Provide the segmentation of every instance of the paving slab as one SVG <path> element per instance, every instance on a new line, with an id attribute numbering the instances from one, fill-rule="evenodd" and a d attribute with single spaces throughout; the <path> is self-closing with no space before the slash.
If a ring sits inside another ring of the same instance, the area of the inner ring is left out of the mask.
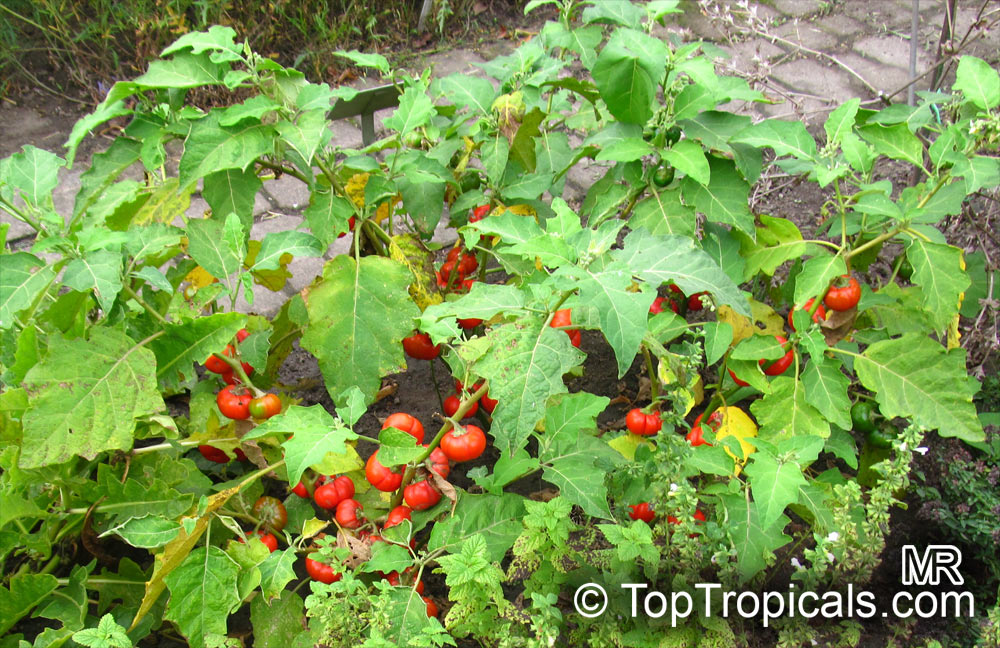
<path id="1" fill-rule="evenodd" d="M 908 69 L 901 67 L 893 66 L 861 56 L 854 52 L 850 52 L 842 54 L 837 54 L 837 58 L 852 69 L 881 92 L 886 93 L 894 92 L 910 81 L 910 75 Z M 849 82 L 855 93 L 862 98 L 871 98 L 871 92 L 858 81 L 852 77 Z"/>
<path id="2" fill-rule="evenodd" d="M 841 42 L 839 38 L 823 30 L 809 22 L 796 19 L 784 24 L 774 29 L 773 33 L 795 43 L 810 49 L 821 51 L 835 48 Z"/>
<path id="3" fill-rule="evenodd" d="M 829 7 L 829 2 L 821 0 L 774 0 L 773 4 L 778 11 L 787 16 L 800 17 L 816 13 Z"/>
<path id="4" fill-rule="evenodd" d="M 821 62 L 808 58 L 800 58 L 777 66 L 772 71 L 773 78 L 789 89 L 811 95 L 819 100 L 839 104 L 855 95 L 851 88 L 849 75 L 830 61 Z"/>
<path id="5" fill-rule="evenodd" d="M 278 178 L 264 181 L 262 191 L 273 200 L 274 204 L 281 210 L 293 211 L 304 209 L 309 203 L 309 188 L 305 183 L 298 179 L 286 174 Z"/>
<path id="6" fill-rule="evenodd" d="M 831 14 L 816 18 L 812 21 L 812 25 L 829 33 L 839 36 L 855 35 L 863 32 L 865 28 L 861 22 L 853 18 L 840 14 Z"/>
<path id="7" fill-rule="evenodd" d="M 855 52 L 875 61 L 888 65 L 908 69 L 910 56 L 910 42 L 895 36 L 884 34 L 864 36 L 856 40 L 853 47 Z M 930 59 L 918 46 L 916 70 L 920 71 L 930 64 Z"/>

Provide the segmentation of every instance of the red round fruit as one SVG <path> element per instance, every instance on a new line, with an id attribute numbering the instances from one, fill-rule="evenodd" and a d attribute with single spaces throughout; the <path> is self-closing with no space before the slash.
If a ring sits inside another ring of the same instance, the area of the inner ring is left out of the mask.
<path id="1" fill-rule="evenodd" d="M 198 449 L 201 455 L 206 459 L 213 462 L 223 464 L 228 463 L 230 460 L 229 456 L 222 450 L 210 445 L 199 445 Z"/>
<path id="2" fill-rule="evenodd" d="M 694 519 L 701 522 L 705 522 L 706 521 L 706 517 L 705 516 L 700 510 L 696 510 L 696 511 L 693 516 Z"/>
<path id="3" fill-rule="evenodd" d="M 457 394 L 447 397 L 443 402 L 443 407 L 445 415 L 452 418 L 457 412 L 461 404 L 461 399 Z M 473 402 L 471 408 L 465 413 L 463 418 L 471 417 L 475 415 L 478 410 L 479 406 L 478 402 Z"/>
<path id="4" fill-rule="evenodd" d="M 651 436 L 657 434 L 662 427 L 662 421 L 659 413 L 645 414 L 638 408 L 634 408 L 628 412 L 626 419 L 626 425 L 630 432 L 637 435 L 644 436 Z"/>
<path id="5" fill-rule="evenodd" d="M 249 406 L 252 399 L 252 394 L 241 386 L 231 385 L 222 389 L 217 395 L 217 404 L 220 411 L 223 415 L 231 419 L 238 420 L 244 420 L 250 418 L 250 413 Z"/>
<path id="6" fill-rule="evenodd" d="M 440 442 L 440 448 L 449 459 L 458 462 L 470 461 L 482 455 L 486 446 L 486 436 L 482 429 L 474 425 L 464 426 L 464 431 L 454 428 L 445 433 Z"/>
<path id="7" fill-rule="evenodd" d="M 308 489 L 302 481 L 299 481 L 296 486 L 292 488 L 292 492 L 298 496 L 302 498 L 308 498 L 309 496 Z"/>
<path id="8" fill-rule="evenodd" d="M 697 424 L 686 434 L 685 439 L 693 446 L 707 445 L 711 446 L 712 444 L 704 440 L 703 435 L 703 430 L 701 426 Z"/>
<path id="9" fill-rule="evenodd" d="M 402 472 L 395 472 L 377 461 L 377 451 L 367 460 L 365 471 L 367 480 L 377 489 L 384 492 L 391 492 L 396 490 L 401 484 L 403 477 Z"/>
<path id="10" fill-rule="evenodd" d="M 356 223 L 356 216 L 350 216 L 348 223 L 349 227 L 349 231 L 353 231 L 355 227 Z M 343 237 L 346 236 L 347 232 L 343 232 L 338 235 L 338 239 Z"/>
<path id="11" fill-rule="evenodd" d="M 642 520 L 650 524 L 655 519 L 655 513 L 647 502 L 642 502 L 638 504 L 629 506 L 630 510 L 629 517 L 634 520 Z"/>
<path id="12" fill-rule="evenodd" d="M 818 324 L 822 321 L 826 319 L 826 310 L 821 303 L 812 317 L 813 322 Z M 791 329 L 794 331 L 796 330 L 793 323 L 793 314 L 796 309 L 794 306 L 789 312 L 788 317 L 788 323 Z M 811 297 L 802 308 L 807 311 L 810 310 L 815 300 Z"/>
<path id="13" fill-rule="evenodd" d="M 494 410 L 498 403 L 498 401 L 488 397 L 488 392 L 481 397 L 480 402 L 483 408 L 487 413 L 492 414 Z"/>
<path id="14" fill-rule="evenodd" d="M 447 478 L 450 472 L 449 458 L 439 446 L 431 452 L 428 458 L 431 464 L 431 469 L 441 477 L 443 478 Z"/>
<path id="15" fill-rule="evenodd" d="M 230 365 L 221 358 L 213 354 L 204 363 L 205 368 L 209 371 L 220 374 L 231 371 Z M 232 349 L 231 345 L 227 345 L 226 350 L 231 351 Z M 232 355 L 230 353 L 226 355 Z"/>
<path id="16" fill-rule="evenodd" d="M 571 317 L 571 309 L 559 309 L 554 313 L 551 321 L 550 326 L 554 328 L 565 327 L 572 324 Z"/>
<path id="17" fill-rule="evenodd" d="M 277 550 L 278 546 L 277 538 L 271 533 L 261 530 L 257 530 L 256 534 L 263 543 L 269 550 L 272 553 Z M 241 537 L 238 542 L 243 543 L 245 542 Z"/>
<path id="18" fill-rule="evenodd" d="M 843 275 L 836 279 L 830 287 L 824 300 L 824 304 L 833 311 L 846 311 L 855 307 L 859 302 L 861 295 L 861 288 L 859 282 L 854 278 L 848 275 Z M 846 281 L 846 285 L 840 285 Z"/>
<path id="19" fill-rule="evenodd" d="M 710 294 L 706 291 L 702 291 L 704 292 L 699 292 L 692 295 L 688 298 L 688 311 L 698 311 L 703 310 L 704 304 L 701 298 L 705 295 Z"/>
<path id="20" fill-rule="evenodd" d="M 336 507 L 335 519 L 340 526 L 349 529 L 355 529 L 361 526 L 361 522 L 358 518 L 357 511 L 363 508 L 355 499 L 345 499 L 339 503 Z"/>
<path id="21" fill-rule="evenodd" d="M 400 505 L 391 510 L 388 515 L 384 528 L 389 528 L 397 525 L 403 522 L 403 520 L 412 520 L 411 515 L 412 511 L 408 506 Z"/>
<path id="22" fill-rule="evenodd" d="M 342 475 L 330 482 L 321 485 L 316 488 L 313 495 L 314 500 L 318 506 L 327 510 L 332 510 L 345 500 L 353 498 L 355 491 L 354 483 L 348 476 Z"/>
<path id="23" fill-rule="evenodd" d="M 733 380 L 738 386 L 745 387 L 749 386 L 749 383 L 738 378 L 732 369 L 728 369 L 729 374 Z"/>
<path id="24" fill-rule="evenodd" d="M 758 363 L 764 367 L 764 374 L 771 376 L 776 376 L 785 372 L 794 361 L 794 349 L 789 349 L 782 357 L 765 366 L 765 360 L 761 359 Z M 787 343 L 787 339 L 782 336 L 775 336 L 776 341 L 783 345 Z"/>
<path id="25" fill-rule="evenodd" d="M 325 564 L 307 557 L 305 560 L 306 570 L 312 579 L 327 584 L 331 584 L 340 580 L 342 575 L 338 572 L 335 572 L 331 566 Z"/>
<path id="26" fill-rule="evenodd" d="M 270 418 L 281 412 L 281 402 L 279 397 L 274 394 L 268 393 L 259 398 L 256 398 L 250 401 L 249 408 L 250 413 L 253 418 L 261 420 Z"/>
<path id="27" fill-rule="evenodd" d="M 431 360 L 437 357 L 440 353 L 440 345 L 433 345 L 429 336 L 425 333 L 418 332 L 402 340 L 404 351 L 411 357 L 418 359 Z"/>
<path id="28" fill-rule="evenodd" d="M 427 617 L 437 617 L 439 612 L 437 607 L 435 603 L 428 597 L 425 596 L 421 598 L 425 601 L 426 605 Z"/>
<path id="29" fill-rule="evenodd" d="M 281 531 L 287 523 L 287 512 L 283 503 L 275 497 L 271 496 L 262 496 L 256 500 L 253 506 L 253 512 L 260 522 L 266 527 L 274 531 Z"/>
<path id="30" fill-rule="evenodd" d="M 476 318 L 457 318 L 458 325 L 464 330 L 469 330 L 473 329 L 482 324 L 484 320 Z"/>
<path id="31" fill-rule="evenodd" d="M 460 272 L 465 275 L 473 274 L 478 268 L 478 261 L 475 255 L 470 253 L 463 253 L 458 260 L 458 264 Z"/>
<path id="32" fill-rule="evenodd" d="M 424 510 L 435 505 L 440 501 L 441 495 L 428 480 L 422 480 L 409 485 L 404 490 L 404 500 L 409 507 L 414 510 Z"/>
<path id="33" fill-rule="evenodd" d="M 666 297 L 657 296 L 652 303 L 649 308 L 649 314 L 657 314 L 662 313 L 664 309 L 664 305 L 667 301 Z"/>
<path id="34" fill-rule="evenodd" d="M 381 426 L 383 430 L 392 427 L 400 430 L 409 434 L 415 438 L 418 444 L 423 442 L 425 431 L 421 422 L 410 414 L 402 412 L 398 412 L 390 415 Z"/>
<path id="35" fill-rule="evenodd" d="M 678 295 L 681 300 L 685 300 L 686 297 L 682 290 L 675 284 L 669 284 L 668 289 Z"/>
<path id="36" fill-rule="evenodd" d="M 243 383 L 236 377 L 235 377 L 232 371 L 227 371 L 223 373 L 222 372 L 221 376 L 226 384 L 231 385 L 240 385 Z"/>
<path id="37" fill-rule="evenodd" d="M 571 343 L 573 347 L 579 348 L 581 344 L 582 336 L 581 332 L 578 330 L 567 330 L 566 332 L 569 338 Z"/>
<path id="38" fill-rule="evenodd" d="M 477 222 L 481 220 L 489 214 L 490 208 L 489 204 L 485 204 L 475 208 L 472 214 L 469 218 L 469 222 L 473 223 Z"/>

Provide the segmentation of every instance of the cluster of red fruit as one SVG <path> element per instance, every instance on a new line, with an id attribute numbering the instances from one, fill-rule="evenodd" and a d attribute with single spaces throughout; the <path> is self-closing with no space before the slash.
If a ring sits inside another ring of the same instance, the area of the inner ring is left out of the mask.
<path id="1" fill-rule="evenodd" d="M 281 412 L 281 401 L 277 395 L 268 393 L 256 397 L 233 376 L 232 366 L 217 354 L 213 354 L 203 363 L 207 370 L 220 375 L 228 385 L 217 393 L 217 404 L 221 413 L 228 418 L 236 420 L 245 420 L 252 417 L 259 420 L 269 418 Z M 232 344 L 228 344 L 222 353 L 224 357 L 233 358 L 236 352 Z M 250 335 L 246 329 L 241 329 L 237 334 L 237 343 L 241 343 Z M 245 362 L 241 362 L 242 369 L 248 376 L 253 370 L 252 366 Z"/>
<path id="2" fill-rule="evenodd" d="M 638 504 L 629 506 L 630 509 L 629 516 L 632 520 L 642 520 L 647 523 L 652 523 L 655 518 L 655 513 L 649 502 L 641 502 Z M 697 522 L 701 523 L 706 521 L 706 517 L 700 510 L 696 510 L 692 518 Z M 680 520 L 672 515 L 667 515 L 667 521 L 671 524 L 680 524 Z M 695 537 L 693 533 L 691 537 Z"/>
<path id="3" fill-rule="evenodd" d="M 651 305 L 649 309 L 649 314 L 655 314 L 662 313 L 667 307 L 676 314 L 680 314 L 682 304 L 686 303 L 687 311 L 701 311 L 704 307 L 704 302 L 702 297 L 710 294 L 706 291 L 700 292 L 692 294 L 690 297 L 686 297 L 681 289 L 675 284 L 669 284 L 668 287 L 672 294 L 668 297 L 658 296 Z"/>

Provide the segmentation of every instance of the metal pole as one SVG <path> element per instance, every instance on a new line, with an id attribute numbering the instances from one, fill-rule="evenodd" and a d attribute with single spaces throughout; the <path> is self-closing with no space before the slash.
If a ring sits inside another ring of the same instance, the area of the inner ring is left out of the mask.
<path id="1" fill-rule="evenodd" d="M 919 37 L 919 0 L 913 0 L 912 5 L 910 44 L 909 73 L 911 82 L 915 80 L 916 76 L 916 68 L 917 52 Z M 915 105 L 915 83 L 911 83 L 907 90 L 907 103 L 910 107 Z"/>

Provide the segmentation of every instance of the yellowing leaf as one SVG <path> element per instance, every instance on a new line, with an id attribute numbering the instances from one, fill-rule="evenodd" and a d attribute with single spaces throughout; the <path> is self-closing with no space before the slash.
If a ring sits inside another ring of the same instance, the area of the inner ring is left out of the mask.
<path id="1" fill-rule="evenodd" d="M 215 278 L 206 270 L 200 266 L 197 266 L 186 275 L 185 280 L 197 288 L 202 288 L 214 282 Z"/>
<path id="2" fill-rule="evenodd" d="M 443 296 L 436 289 L 436 283 L 431 256 L 422 243 L 412 235 L 401 234 L 393 237 L 389 245 L 390 258 L 403 264 L 408 268 L 415 278 L 409 286 L 408 291 L 413 300 L 422 312 L 430 305 L 438 304 L 443 301 Z"/>
<path id="3" fill-rule="evenodd" d="M 352 445 L 348 444 L 345 447 L 345 453 L 341 454 L 330 452 L 326 454 L 322 461 L 311 465 L 311 468 L 321 474 L 326 475 L 345 473 L 360 469 L 364 467 L 364 463 L 361 459 Z"/>
<path id="4" fill-rule="evenodd" d="M 729 323 L 733 330 L 733 339 L 732 344 L 736 344 L 739 342 L 752 336 L 754 332 L 752 322 L 744 316 L 735 312 L 729 305 L 720 305 L 717 309 L 717 317 L 719 322 Z"/>
<path id="5" fill-rule="evenodd" d="M 736 457 L 728 448 L 724 449 L 734 460 L 736 464 L 734 475 L 739 475 L 746 460 L 755 450 L 755 446 L 746 439 L 757 436 L 758 427 L 751 418 L 740 408 L 733 406 L 726 406 L 718 410 L 722 417 L 722 424 L 716 432 L 716 439 L 720 440 L 731 435 L 739 441 L 744 458 Z"/>
<path id="6" fill-rule="evenodd" d="M 754 332 L 759 335 L 784 335 L 784 319 L 768 305 L 750 298 L 750 303 L 753 320 L 756 325 Z"/>
<path id="7" fill-rule="evenodd" d="M 529 216 L 533 218 L 537 216 L 536 210 L 531 206 L 523 204 L 511 205 L 513 206 L 499 205 L 491 212 L 491 215 L 498 215 L 509 211 L 514 214 L 522 216 Z"/>
<path id="8" fill-rule="evenodd" d="M 352 175 L 345 187 L 345 192 L 347 196 L 358 209 L 362 208 L 365 203 L 365 190 L 369 177 L 369 173 L 361 173 Z"/>
<path id="9" fill-rule="evenodd" d="M 629 433 L 607 442 L 609 446 L 620 453 L 624 457 L 630 461 L 634 460 L 636 450 L 641 445 L 645 445 L 651 448 L 654 447 L 652 443 L 643 437 Z"/>

